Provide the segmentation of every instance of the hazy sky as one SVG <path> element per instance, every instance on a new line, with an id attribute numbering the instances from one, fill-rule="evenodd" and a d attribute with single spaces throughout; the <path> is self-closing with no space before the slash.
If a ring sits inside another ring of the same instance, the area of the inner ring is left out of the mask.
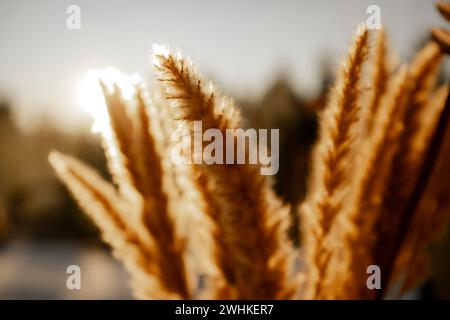
<path id="1" fill-rule="evenodd" d="M 393 46 L 403 58 L 407 58 L 421 36 L 426 35 L 431 26 L 445 25 L 435 10 L 433 0 L 270 0 L 250 1 L 238 0 L 216 1 L 178 0 L 174 1 L 64 0 L 0 0 L 0 95 L 6 95 L 16 104 L 29 116 L 42 115 L 45 111 L 66 121 L 64 125 L 79 119 L 79 111 L 76 94 L 78 84 L 87 70 L 101 68 L 112 65 L 126 72 L 151 73 L 149 50 L 151 43 L 163 43 L 180 47 L 198 63 L 203 71 L 215 79 L 226 92 L 241 96 L 259 96 L 282 70 L 286 70 L 296 90 L 311 92 L 317 88 L 321 59 L 326 53 L 332 54 L 335 60 L 342 56 L 357 25 L 367 19 L 366 8 L 371 4 L 380 5 L 382 21 L 389 33 Z M 81 30 L 67 30 L 66 25 L 66 8 L 73 3 L 81 8 Z"/>

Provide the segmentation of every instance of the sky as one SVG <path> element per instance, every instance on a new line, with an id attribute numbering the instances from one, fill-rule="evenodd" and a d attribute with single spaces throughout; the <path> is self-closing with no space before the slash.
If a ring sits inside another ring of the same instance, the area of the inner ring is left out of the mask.
<path id="1" fill-rule="evenodd" d="M 229 0 L 225 1 L 205 0 L 140 1 L 134 0 L 0 0 L 0 97 L 5 97 L 14 104 L 22 126 L 31 128 L 34 120 L 47 116 L 55 120 L 61 127 L 69 130 L 77 127 L 84 116 L 78 104 L 77 89 L 87 70 L 113 66 L 127 73 L 139 72 L 145 76 L 152 74 L 150 49 L 153 42 L 178 47 L 198 63 L 202 72 L 215 80 L 226 93 L 239 97 L 259 98 L 281 73 L 286 74 L 295 90 L 312 95 L 318 90 L 322 60 L 328 55 L 336 64 L 343 55 L 357 26 L 368 19 L 367 6 L 374 4 L 380 6 L 382 23 L 387 29 L 392 46 L 405 60 L 431 27 L 446 25 L 434 8 L 434 0 L 263 0 Z M 81 11 L 81 30 L 70 30 L 65 26 L 68 15 L 65 11 L 69 5 L 78 5 Z"/>

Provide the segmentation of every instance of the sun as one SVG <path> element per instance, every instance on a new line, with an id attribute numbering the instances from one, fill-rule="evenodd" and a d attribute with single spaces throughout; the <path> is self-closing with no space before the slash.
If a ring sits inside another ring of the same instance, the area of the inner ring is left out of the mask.
<path id="1" fill-rule="evenodd" d="M 112 92 L 114 84 L 118 85 L 121 91 L 122 98 L 128 100 L 132 100 L 136 92 L 135 86 L 140 82 L 140 77 L 136 73 L 131 76 L 121 72 L 117 69 L 113 67 L 109 67 L 99 70 L 88 70 L 78 86 L 77 96 L 80 106 L 92 116 L 94 120 L 92 127 L 92 132 L 100 133 L 106 137 L 104 138 L 109 138 L 112 134 L 106 105 L 104 96 L 100 86 L 100 80 L 104 83 L 109 91 Z"/>

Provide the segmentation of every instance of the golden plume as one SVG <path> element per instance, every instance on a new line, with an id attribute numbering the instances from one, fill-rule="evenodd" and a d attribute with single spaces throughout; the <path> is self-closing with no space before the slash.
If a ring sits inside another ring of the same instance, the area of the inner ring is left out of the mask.
<path id="1" fill-rule="evenodd" d="M 450 33 L 448 30 L 441 28 L 434 28 L 432 31 L 432 36 L 434 40 L 438 43 L 442 51 L 446 53 L 450 53 Z M 450 21 L 450 4 L 442 1 L 436 3 L 436 6 L 439 11 L 444 18 L 448 21 Z"/>
<path id="2" fill-rule="evenodd" d="M 288 284 L 289 267 L 284 223 L 288 211 L 275 196 L 266 177 L 260 175 L 259 165 L 210 164 L 193 165 L 194 170 L 218 186 L 220 191 L 210 192 L 204 187 L 202 179 L 196 179 L 200 184 L 199 188 L 204 194 L 204 198 L 218 206 L 218 212 L 210 216 L 216 225 L 215 230 L 221 233 L 233 271 L 222 269 L 225 279 L 236 279 L 228 285 L 236 287 L 237 299 L 274 299 L 291 298 L 294 294 L 294 287 Z M 172 53 L 166 48 L 156 48 L 154 59 L 160 80 L 167 92 L 167 96 L 178 113 L 177 118 L 191 128 L 194 121 L 202 121 L 203 131 L 212 128 L 220 130 L 224 137 L 227 129 L 235 129 L 239 127 L 240 118 L 237 109 L 231 99 L 222 96 L 211 83 L 203 82 L 198 75 L 192 63 L 178 52 Z M 217 251 L 225 250 L 225 246 L 217 245 Z M 217 264 L 223 266 L 219 258 Z M 223 252 L 215 257 L 223 256 Z"/>
<path id="3" fill-rule="evenodd" d="M 350 198 L 341 215 L 333 236 L 330 240 L 331 244 L 336 241 L 343 246 L 343 253 L 339 252 L 339 246 L 335 247 L 334 259 L 329 267 L 330 278 L 325 280 L 329 290 L 327 294 L 329 298 L 371 298 L 376 292 L 367 288 L 365 281 L 360 281 L 367 276 L 366 270 L 368 266 L 379 263 L 375 254 L 376 246 L 380 242 L 379 235 L 376 231 L 377 222 L 380 218 L 380 210 L 387 180 L 389 176 L 392 159 L 399 146 L 399 138 L 403 128 L 401 120 L 406 108 L 408 94 L 411 88 L 411 84 L 407 68 L 403 66 L 388 86 L 388 93 L 382 104 L 376 120 L 373 133 L 365 145 L 360 146 L 361 167 L 356 170 Z"/>
<path id="4" fill-rule="evenodd" d="M 368 45 L 368 30 L 362 27 L 358 32 L 345 62 L 342 67 L 337 84 L 333 89 L 332 95 L 326 108 L 321 116 L 319 140 L 314 151 L 312 173 L 310 179 L 308 195 L 300 210 L 302 218 L 302 227 L 305 244 L 305 257 L 308 269 L 306 276 L 308 280 L 308 285 L 304 293 L 307 298 L 316 298 L 321 296 L 321 284 L 331 253 L 325 244 L 330 229 L 342 206 L 342 202 L 348 190 L 349 184 L 349 171 L 353 156 L 352 149 L 356 136 L 355 128 L 357 128 L 361 105 L 359 104 L 360 82 L 362 67 L 367 55 Z"/>
<path id="5" fill-rule="evenodd" d="M 203 130 L 214 129 L 233 142 L 231 148 L 225 141 L 222 153 L 243 154 L 246 160 L 250 151 L 235 146 L 237 135 L 228 135 L 229 130 L 242 130 L 239 110 L 231 99 L 223 96 L 215 86 L 201 78 L 192 62 L 178 51 L 156 46 L 154 58 L 160 85 L 149 100 L 141 86 L 135 86 L 133 99 L 126 99 L 119 85 L 108 86 L 100 82 L 107 108 L 107 130 L 103 137 L 110 172 L 116 186 L 106 181 L 86 165 L 68 156 L 53 153 L 48 157 L 57 174 L 101 231 L 104 239 L 130 272 L 136 296 L 140 298 L 185 299 L 201 297 L 227 299 L 292 299 L 298 296 L 300 276 L 304 279 L 301 296 L 310 299 L 333 299 L 381 298 L 394 282 L 403 279 L 403 290 L 414 286 L 427 269 L 426 249 L 443 227 L 450 214 L 448 179 L 441 179 L 448 173 L 449 139 L 445 140 L 444 130 L 448 115 L 448 87 L 434 88 L 446 40 L 440 37 L 441 46 L 431 43 L 424 47 L 409 66 L 395 72 L 389 61 L 384 30 L 377 33 L 374 58 L 368 60 L 369 34 L 366 28 L 360 28 L 342 66 L 326 108 L 321 115 L 319 140 L 313 152 L 311 173 L 307 197 L 300 207 L 305 273 L 292 271 L 294 253 L 287 238 L 288 210 L 272 190 L 272 180 L 261 174 L 262 164 L 223 164 L 207 157 L 201 161 L 194 145 L 193 164 L 177 165 L 170 156 L 174 146 L 171 135 L 179 128 L 186 129 L 190 139 L 197 134 L 195 123 L 200 120 Z M 383 273 L 382 291 L 368 291 L 366 268 L 374 264 L 380 266 Z M 362 92 L 366 61 L 372 64 L 368 92 Z M 203 275 L 208 277 L 202 289 L 193 284 Z M 450 10 L 441 6 L 445 16 Z"/>
<path id="6" fill-rule="evenodd" d="M 380 29 L 377 33 L 376 41 L 374 51 L 374 56 L 372 60 L 370 86 L 369 90 L 370 96 L 367 102 L 367 106 L 364 110 L 364 121 L 362 121 L 362 130 L 366 131 L 366 134 L 370 134 L 374 125 L 374 122 L 378 114 L 381 101 L 387 90 L 388 81 L 392 72 L 392 64 L 389 60 L 389 54 L 388 56 L 386 33 L 384 29 Z"/>
<path id="7" fill-rule="evenodd" d="M 141 297 L 156 297 L 187 298 L 191 297 L 184 256 L 185 250 L 184 238 L 176 229 L 173 214 L 169 210 L 167 195 L 162 179 L 164 175 L 161 156 L 157 149 L 157 144 L 151 131 L 147 108 L 138 88 L 135 97 L 135 101 L 126 101 L 122 96 L 121 91 L 118 85 L 114 85 L 112 92 L 108 90 L 106 85 L 100 82 L 104 94 L 108 112 L 109 123 L 112 129 L 112 136 L 104 135 L 105 146 L 109 168 L 115 182 L 119 187 L 120 193 L 114 196 L 129 205 L 122 218 L 125 224 L 129 220 L 133 221 L 132 227 L 140 229 L 139 236 L 151 239 L 152 245 L 147 257 L 143 262 L 152 264 L 154 277 L 159 281 L 159 286 L 153 286 L 142 283 L 142 289 L 136 288 L 136 294 Z M 70 175 L 60 176 L 74 194 L 82 207 L 87 210 L 95 198 L 101 194 L 96 191 L 97 184 L 89 185 L 89 190 L 80 191 L 84 185 L 79 183 L 75 189 L 71 186 L 84 168 L 80 163 L 71 159 Z M 116 216 L 116 212 L 112 211 L 113 207 L 109 206 L 103 208 L 103 216 L 111 215 Z M 68 158 L 54 157 L 52 164 L 68 163 Z M 104 223 L 105 219 L 93 219 L 102 231 L 107 227 Z M 127 237 L 132 228 L 128 228 L 122 232 L 121 237 Z M 90 194 L 90 198 L 78 196 L 81 194 Z M 154 287 L 159 289 L 154 292 L 155 296 L 152 296 Z M 152 291 L 146 295 L 147 290 Z M 151 168 L 152 172 L 147 171 Z M 105 200 L 96 200 L 101 202 Z"/>

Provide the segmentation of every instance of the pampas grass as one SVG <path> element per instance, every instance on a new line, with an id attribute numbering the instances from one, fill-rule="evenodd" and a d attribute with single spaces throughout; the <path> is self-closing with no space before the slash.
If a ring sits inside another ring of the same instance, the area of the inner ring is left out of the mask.
<path id="1" fill-rule="evenodd" d="M 377 119 L 377 115 L 379 112 L 380 101 L 385 95 L 387 90 L 389 77 L 392 73 L 393 65 L 388 54 L 388 42 L 385 30 L 382 29 L 377 32 L 376 42 L 373 51 L 374 51 L 374 55 L 371 66 L 371 70 L 370 95 L 367 106 L 364 110 L 367 114 L 364 116 L 365 122 L 362 129 L 369 135 L 373 128 L 375 119 Z"/>
<path id="2" fill-rule="evenodd" d="M 418 243 L 427 243 L 422 233 L 419 241 L 405 241 L 406 248 L 399 243 L 403 231 L 405 212 L 431 137 L 436 127 L 437 118 L 440 114 L 435 108 L 442 110 L 445 89 L 440 89 L 439 93 L 431 94 L 442 54 L 436 44 L 430 43 L 423 48 L 407 69 L 403 68 L 393 76 L 388 76 L 386 94 L 381 98 L 372 100 L 368 110 L 361 113 L 366 117 L 374 117 L 374 119 L 361 119 L 362 123 L 373 122 L 373 127 L 368 136 L 352 146 L 356 161 L 346 161 L 346 168 L 353 170 L 347 199 L 335 214 L 334 226 L 330 227 L 327 222 L 322 223 L 322 230 L 329 230 L 327 234 L 317 237 L 316 243 L 323 243 L 323 238 L 329 238 L 328 245 L 331 253 L 321 271 L 323 275 L 320 280 L 323 292 L 318 292 L 311 298 L 344 299 L 364 299 L 377 298 L 378 292 L 367 288 L 366 281 L 367 277 L 366 268 L 371 265 L 378 265 L 382 272 L 384 294 L 392 283 L 390 275 L 393 262 L 404 258 L 405 252 L 416 252 Z M 410 261 L 397 266 L 396 274 L 411 274 L 411 270 L 419 270 L 423 260 L 417 260 L 415 264 Z M 310 187 L 308 198 L 318 197 L 322 201 L 330 201 L 330 197 L 325 197 Z M 428 221 L 438 220 L 438 214 L 426 216 Z M 371 89 L 377 86 L 378 76 L 372 78 Z M 306 217 L 304 222 L 307 232 L 311 232 L 307 225 L 312 218 Z M 416 234 L 413 224 L 407 233 Z M 355 96 L 354 104 L 363 97 Z M 320 167 L 316 158 L 313 167 Z M 372 96 L 379 95 L 375 89 Z M 317 179 L 313 174 L 311 180 Z M 377 100 L 376 107 L 372 104 Z M 421 217 L 420 211 L 416 216 Z M 312 246 L 306 244 L 307 249 Z"/>
<path id="3" fill-rule="evenodd" d="M 368 298 L 376 292 L 367 290 L 366 284 L 358 279 L 363 279 L 367 275 L 366 270 L 367 266 L 379 263 L 374 253 L 376 244 L 380 240 L 375 230 L 376 224 L 379 218 L 383 196 L 393 156 L 398 148 L 398 138 L 401 133 L 399 126 L 400 120 L 405 111 L 406 97 L 410 88 L 409 74 L 406 69 L 402 67 L 389 85 L 388 94 L 380 107 L 379 117 L 375 122 L 374 132 L 369 141 L 361 147 L 361 167 L 355 174 L 352 187 L 352 192 L 346 205 L 340 216 L 341 222 L 333 233 L 333 241 L 342 242 L 344 251 L 340 253 L 338 247 L 334 252 L 334 259 L 329 269 L 337 268 L 341 272 L 334 272 L 331 281 L 333 289 L 331 292 L 345 292 L 347 298 Z"/>
<path id="4" fill-rule="evenodd" d="M 450 32 L 442 28 L 434 28 L 432 31 L 432 36 L 440 46 L 442 51 L 443 50 L 446 54 L 450 53 Z M 437 8 L 443 17 L 448 21 L 450 21 L 450 6 L 448 3 L 444 2 L 438 2 L 437 4 Z"/>
<path id="5" fill-rule="evenodd" d="M 116 241 L 128 237 L 128 233 L 135 232 L 140 244 L 136 249 L 146 254 L 146 259 L 140 259 L 141 264 L 151 264 L 151 273 L 158 282 L 158 288 L 153 291 L 152 287 L 136 281 L 137 295 L 150 298 L 171 297 L 187 298 L 191 297 L 186 271 L 183 236 L 177 232 L 173 215 L 169 210 L 167 195 L 162 182 L 163 173 L 161 156 L 156 148 L 155 135 L 151 134 L 148 114 L 142 96 L 137 92 L 135 109 L 131 109 L 131 101 L 125 101 L 118 85 L 114 85 L 112 92 L 101 82 L 108 111 L 109 121 L 112 128 L 112 135 L 104 134 L 105 149 L 111 174 L 118 190 L 102 181 L 82 164 L 75 160 L 53 153 L 50 158 L 60 177 L 67 185 L 76 198 L 101 228 L 113 248 L 116 249 Z M 109 231 L 104 229 L 103 222 L 106 218 L 132 224 L 117 234 L 115 241 L 109 241 L 115 236 L 109 236 Z M 97 218 L 99 214 L 97 209 L 91 212 L 87 208 L 94 207 L 97 202 L 102 203 L 102 218 Z M 126 203 L 127 207 L 119 209 L 112 205 L 117 201 Z M 152 175 L 147 171 L 151 169 Z M 122 258 L 127 262 L 128 258 Z"/>
<path id="6" fill-rule="evenodd" d="M 247 299 L 284 299 L 293 297 L 294 287 L 286 283 L 289 271 L 287 242 L 285 238 L 283 225 L 288 211 L 275 196 L 266 177 L 260 175 L 258 165 L 237 165 L 203 164 L 192 167 L 200 176 L 197 181 L 207 204 L 207 209 L 221 240 L 216 249 L 217 264 L 222 267 L 222 272 L 230 287 L 235 287 L 237 294 L 234 298 Z M 192 121 L 202 121 L 204 130 L 217 127 L 225 136 L 225 129 L 239 128 L 240 116 L 232 100 L 222 96 L 212 84 L 202 81 L 191 62 L 179 53 L 171 53 L 166 47 L 155 53 L 154 59 L 159 75 L 159 80 L 163 83 L 172 107 L 177 111 L 177 118 L 192 128 Z M 208 180 L 216 186 L 215 190 L 207 187 Z M 224 264 L 225 255 L 228 262 Z"/>
<path id="7" fill-rule="evenodd" d="M 225 130 L 241 128 L 240 111 L 232 99 L 225 96 L 210 82 L 201 77 L 192 61 L 177 50 L 155 45 L 153 58 L 158 81 L 153 90 L 146 89 L 142 83 L 133 85 L 133 97 L 126 98 L 120 84 L 109 86 L 100 81 L 107 109 L 107 125 L 103 133 L 104 146 L 113 183 L 107 181 L 82 162 L 53 151 L 49 159 L 58 176 L 67 186 L 79 204 L 101 230 L 103 237 L 130 272 L 136 297 L 155 299 L 191 299 L 195 298 L 222 299 L 373 299 L 385 296 L 390 286 L 400 282 L 404 290 L 414 287 L 424 276 L 427 264 L 426 250 L 429 243 L 436 240 L 435 230 L 444 228 L 449 213 L 449 185 L 441 180 L 449 154 L 443 151 L 436 158 L 428 156 L 433 148 L 449 90 L 447 86 L 434 88 L 442 56 L 440 47 L 434 43 L 427 44 L 410 63 L 397 67 L 391 63 L 385 30 L 370 34 L 366 28 L 360 27 L 340 68 L 327 105 L 320 117 L 320 135 L 312 157 L 308 192 L 304 202 L 298 206 L 301 217 L 302 251 L 296 250 L 287 238 L 289 210 L 273 192 L 271 179 L 260 174 L 261 164 L 212 164 L 200 163 L 177 165 L 169 158 L 173 145 L 171 135 L 178 128 L 184 128 L 192 137 L 195 121 L 201 121 L 204 130 L 216 128 L 225 136 Z M 381 291 L 369 290 L 366 285 L 368 266 L 376 264 L 382 269 L 383 287 Z M 423 181 L 423 168 L 431 164 L 433 168 L 423 193 L 417 193 L 417 184 Z M 300 272 L 293 264 L 300 255 L 306 267 Z M 200 275 L 206 275 L 206 283 L 199 287 L 197 280 Z M 419 195 L 418 206 L 411 205 L 414 195 Z M 375 46 L 371 49 L 371 39 L 376 36 Z"/>
<path id="8" fill-rule="evenodd" d="M 352 146 L 355 142 L 357 125 L 361 107 L 357 98 L 360 92 L 361 70 L 367 55 L 368 45 L 368 31 L 364 28 L 359 30 L 349 54 L 342 67 L 340 77 L 334 89 L 328 105 L 321 117 L 319 141 L 314 152 L 313 159 L 314 163 L 307 200 L 303 204 L 301 211 L 303 223 L 303 235 L 306 247 L 305 257 L 308 267 L 306 276 L 309 284 L 305 290 L 306 297 L 321 297 L 321 286 L 331 253 L 330 248 L 326 245 L 328 233 L 337 215 L 341 210 L 347 194 L 350 181 L 349 163 L 353 160 Z"/>
<path id="9" fill-rule="evenodd" d="M 80 204 L 97 225 L 101 226 L 104 240 L 111 245 L 116 256 L 123 261 L 127 268 L 133 276 L 132 285 L 138 298 L 166 298 L 182 297 L 185 288 L 173 290 L 172 285 L 164 283 L 161 274 L 162 270 L 158 266 L 157 249 L 153 240 L 142 226 L 141 222 L 132 218 L 133 213 L 133 206 L 120 198 L 112 185 L 104 180 L 90 168 L 77 160 L 53 151 L 50 155 L 49 159 L 61 180 L 65 182 L 69 189 Z"/>

